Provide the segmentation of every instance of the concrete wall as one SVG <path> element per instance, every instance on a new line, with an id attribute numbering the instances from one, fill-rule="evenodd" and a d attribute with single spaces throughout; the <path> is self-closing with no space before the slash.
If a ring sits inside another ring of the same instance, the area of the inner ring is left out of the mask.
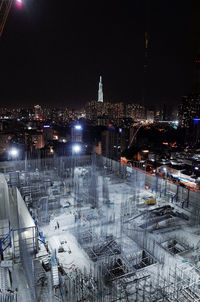
<path id="1" fill-rule="evenodd" d="M 35 171 L 35 169 L 43 170 L 45 169 L 56 168 L 60 172 L 64 169 L 70 168 L 73 164 L 82 166 L 91 164 L 91 156 L 78 156 L 74 157 L 65 157 L 55 157 L 51 158 L 34 160 L 24 161 L 14 161 L 0 162 L 0 171 L 6 172 L 7 171 L 21 171 L 27 169 L 27 171 Z M 167 197 L 172 198 L 178 192 L 178 201 L 182 202 L 187 199 L 188 195 L 188 189 L 177 185 L 166 180 L 147 173 L 143 171 L 136 168 L 132 168 L 132 173 L 136 176 L 140 177 L 141 185 L 148 186 L 157 190 L 160 194 L 164 194 L 166 189 Z M 98 164 L 104 166 L 108 172 L 114 173 L 124 178 L 131 173 L 129 168 L 127 172 L 127 166 L 117 161 L 109 159 L 109 158 L 97 155 Z M 200 208 L 199 204 L 200 202 L 200 192 L 196 192 L 189 190 L 189 202 L 190 206 L 194 206 L 196 208 Z M 0 184 L 0 195 L 2 186 Z M 6 194 L 6 190 L 4 193 L 2 190 L 2 194 Z M 6 213 L 2 211 L 3 215 Z"/>
<path id="2" fill-rule="evenodd" d="M 130 174 L 132 169 L 132 174 L 140 176 L 142 183 L 145 178 L 144 185 L 145 186 L 149 186 L 150 188 L 155 190 L 162 195 L 164 195 L 166 190 L 166 195 L 169 199 L 171 202 L 173 197 L 174 197 L 174 203 L 175 201 L 175 196 L 177 193 L 177 201 L 181 202 L 182 203 L 184 202 L 183 206 L 185 207 L 189 206 L 191 210 L 191 208 L 199 209 L 199 214 L 200 212 L 200 192 L 193 191 L 185 188 L 181 186 L 159 177 L 147 173 L 137 168 L 131 167 L 133 168 L 128 167 L 128 171 L 126 166 L 118 162 L 102 156 L 101 158 L 103 165 L 107 167 L 107 169 L 108 169 L 114 173 L 121 171 L 121 173 Z M 189 201 L 187 204 L 187 200 L 189 196 Z M 144 177 L 141 176 L 143 175 Z"/>
<path id="3" fill-rule="evenodd" d="M 0 174 L 0 220 L 5 219 L 9 219 L 10 215 L 9 195 L 8 191 L 8 187 L 7 183 L 3 174 Z"/>
<path id="4" fill-rule="evenodd" d="M 17 204 L 18 208 L 19 222 L 19 228 L 24 228 L 35 227 L 35 225 L 33 219 L 30 214 L 24 201 L 18 189 L 17 190 Z"/>
<path id="5" fill-rule="evenodd" d="M 62 157 L 56 157 L 40 159 L 27 160 L 23 160 L 11 161 L 0 162 L 0 172 L 4 173 L 8 172 L 19 171 L 31 171 L 37 169 L 41 169 L 41 170 L 45 169 L 49 169 L 53 167 L 60 168 L 66 163 L 69 163 L 73 160 L 71 156 L 64 156 Z M 91 156 L 87 155 L 85 156 L 77 156 L 73 157 L 74 160 L 75 158 L 76 164 L 82 165 L 91 164 Z"/>

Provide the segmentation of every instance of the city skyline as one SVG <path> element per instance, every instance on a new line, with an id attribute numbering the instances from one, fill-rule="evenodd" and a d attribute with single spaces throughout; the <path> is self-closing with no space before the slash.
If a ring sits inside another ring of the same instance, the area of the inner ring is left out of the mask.
<path id="1" fill-rule="evenodd" d="M 1 104 L 7 105 L 28 104 L 32 105 L 38 103 L 49 105 L 64 105 L 79 108 L 89 101 L 97 99 L 98 79 L 101 74 L 104 82 L 104 100 L 110 102 L 118 101 L 151 104 L 178 102 L 183 94 L 192 93 L 193 79 L 193 61 L 197 52 L 198 44 L 197 36 L 199 24 L 198 13 L 199 4 L 194 1 L 182 1 L 181 6 L 178 1 L 170 1 L 163 3 L 156 1 L 150 4 L 143 1 L 134 1 L 133 8 L 121 3 L 107 2 L 102 1 L 100 7 L 89 1 L 77 5 L 70 3 L 55 6 L 54 1 L 46 1 L 40 2 L 29 0 L 20 9 L 12 6 L 3 35 L 0 41 L 0 51 L 2 60 L 0 77 L 1 83 L 0 98 Z M 143 82 L 145 58 L 145 32 L 148 32 L 147 69 L 145 88 Z"/>

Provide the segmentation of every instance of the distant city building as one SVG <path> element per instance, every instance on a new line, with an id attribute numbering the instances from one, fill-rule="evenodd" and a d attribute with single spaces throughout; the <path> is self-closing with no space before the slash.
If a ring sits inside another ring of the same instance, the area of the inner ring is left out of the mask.
<path id="1" fill-rule="evenodd" d="M 39 119 L 40 121 L 43 117 L 43 111 L 41 106 L 39 105 L 35 105 L 34 108 L 34 119 Z"/>
<path id="2" fill-rule="evenodd" d="M 194 119 L 196 119 L 200 118 L 200 95 L 190 94 L 192 95 L 185 96 L 183 97 L 178 109 L 178 113 L 179 125 L 182 127 L 188 128 L 193 127 L 194 123 Z"/>
<path id="3" fill-rule="evenodd" d="M 168 104 L 161 104 L 159 110 L 157 107 L 156 112 L 155 119 L 161 121 L 173 121 L 177 120 L 177 107 L 176 105 Z M 157 119 L 156 117 L 157 115 Z"/>
<path id="4" fill-rule="evenodd" d="M 143 106 L 139 104 L 131 103 L 132 104 L 128 103 L 130 104 L 124 104 L 125 108 L 125 114 L 126 118 L 131 118 L 135 121 L 140 120 L 144 120 L 145 118 L 145 110 L 144 106 Z"/>
<path id="5" fill-rule="evenodd" d="M 200 144 L 200 118 L 197 118 L 193 120 L 194 124 L 193 130 L 194 142 L 196 145 L 199 144 Z"/>
<path id="6" fill-rule="evenodd" d="M 44 148 L 45 143 L 44 140 L 44 136 L 42 132 L 33 130 L 29 130 L 31 131 L 25 133 L 25 143 L 27 147 L 28 145 L 28 149 L 35 149 L 35 150 Z"/>
<path id="7" fill-rule="evenodd" d="M 126 130 L 128 129 L 116 128 L 111 125 L 108 129 L 102 132 L 101 143 L 101 151 L 102 155 L 112 159 L 120 160 L 121 152 L 127 148 L 128 147 L 129 139 L 129 135 L 126 133 L 130 131 Z"/>
<path id="8" fill-rule="evenodd" d="M 35 148 L 35 149 L 39 149 L 44 148 L 44 137 L 42 133 L 36 133 L 38 134 L 33 134 L 32 137 L 32 141 Z"/>
<path id="9" fill-rule="evenodd" d="M 107 126 L 110 121 L 116 125 L 120 125 L 120 119 L 129 118 L 130 118 L 136 121 L 140 121 L 146 119 L 145 111 L 145 107 L 138 104 L 126 104 L 122 102 L 117 103 L 101 102 L 96 101 L 92 101 L 87 103 L 85 108 L 86 116 L 87 119 L 92 121 L 96 125 L 103 125 Z"/>
<path id="10" fill-rule="evenodd" d="M 155 111 L 153 107 L 151 108 L 147 108 L 147 113 L 146 120 L 149 122 L 153 123 L 154 121 Z"/>
<path id="11" fill-rule="evenodd" d="M 99 86 L 98 95 L 98 102 L 103 102 L 103 87 L 102 80 L 102 76 L 100 76 Z"/>
<path id="12" fill-rule="evenodd" d="M 7 151 L 8 150 L 9 142 L 12 136 L 12 134 L 4 133 L 0 133 L 0 154 L 1 154 Z"/>
<path id="13" fill-rule="evenodd" d="M 52 127 L 51 127 L 48 125 L 44 125 L 43 130 L 44 141 L 45 143 L 46 144 L 51 141 L 53 140 L 53 131 Z"/>
<path id="14" fill-rule="evenodd" d="M 83 130 L 81 124 L 77 123 L 77 124 L 72 125 L 71 130 L 71 141 L 74 142 L 82 142 L 83 134 Z"/>
<path id="15" fill-rule="evenodd" d="M 105 103 L 96 101 L 90 101 L 92 102 L 88 102 L 86 105 L 85 112 L 86 110 L 86 118 L 92 121 L 97 121 L 97 117 L 100 116 L 102 116 L 104 113 Z"/>
<path id="16" fill-rule="evenodd" d="M 105 130 L 102 134 L 102 146 L 101 144 L 102 151 L 102 155 L 109 158 L 114 159 L 118 159 L 120 158 L 121 150 L 120 136 L 119 135 L 115 130 L 110 128 L 109 130 Z"/>

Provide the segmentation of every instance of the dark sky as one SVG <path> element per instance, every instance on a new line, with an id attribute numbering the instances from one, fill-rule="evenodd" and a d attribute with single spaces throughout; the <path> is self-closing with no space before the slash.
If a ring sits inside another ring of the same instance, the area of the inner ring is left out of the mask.
<path id="1" fill-rule="evenodd" d="M 181 96 L 192 91 L 193 65 L 193 60 L 200 38 L 199 32 L 200 26 L 200 1 L 188 0 L 146 0 L 146 5 L 144 0 L 120 1 L 115 0 L 99 1 L 36 0 L 25 0 L 24 8 L 20 10 L 13 4 L 7 22 L 4 33 L 0 41 L 0 98 L 1 104 L 14 105 L 22 104 L 31 105 L 37 103 L 78 108 L 89 100 L 97 98 L 99 75 L 103 75 L 104 93 L 104 101 L 141 102 L 144 90 L 144 31 L 149 31 L 149 48 L 148 71 L 146 75 L 145 94 L 145 103 L 169 103 L 173 104 L 178 101 Z"/>

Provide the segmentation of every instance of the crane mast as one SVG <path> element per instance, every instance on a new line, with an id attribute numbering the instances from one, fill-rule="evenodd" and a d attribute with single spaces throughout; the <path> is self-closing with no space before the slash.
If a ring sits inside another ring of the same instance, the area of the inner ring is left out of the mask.
<path id="1" fill-rule="evenodd" d="M 13 0 L 0 0 L 0 36 L 1 38 L 4 29 L 7 18 L 11 7 L 12 3 Z"/>

